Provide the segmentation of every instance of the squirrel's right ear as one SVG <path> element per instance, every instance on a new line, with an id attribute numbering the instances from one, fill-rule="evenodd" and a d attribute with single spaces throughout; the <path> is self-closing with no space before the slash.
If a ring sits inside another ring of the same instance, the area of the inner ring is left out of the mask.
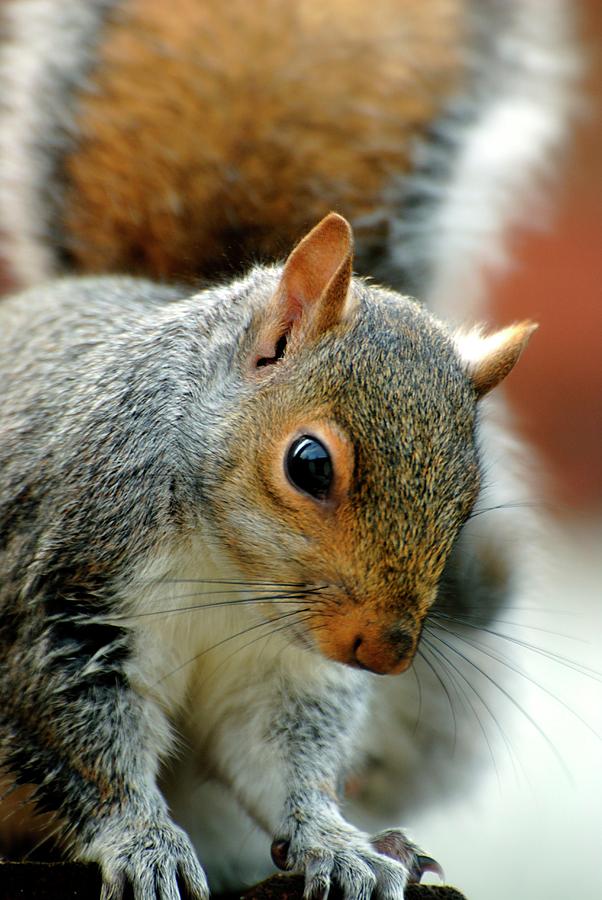
<path id="1" fill-rule="evenodd" d="M 276 361 L 282 356 L 286 345 L 290 343 L 292 349 L 316 338 L 345 320 L 348 314 L 353 255 L 353 236 L 350 224 L 342 216 L 331 212 L 307 234 L 293 250 L 286 261 L 280 281 L 266 314 L 257 345 L 256 366 L 263 366 Z"/>
<path id="2" fill-rule="evenodd" d="M 526 347 L 532 334 L 539 327 L 536 323 L 525 321 L 510 326 L 486 336 L 479 327 L 475 328 L 468 332 L 458 332 L 455 336 L 455 342 L 467 373 L 471 379 L 479 397 L 487 393 L 501 382 L 512 370 Z"/>

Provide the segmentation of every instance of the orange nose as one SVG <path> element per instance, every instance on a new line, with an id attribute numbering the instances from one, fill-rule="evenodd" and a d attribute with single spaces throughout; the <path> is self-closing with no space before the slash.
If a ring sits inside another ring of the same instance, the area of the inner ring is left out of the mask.
<path id="1" fill-rule="evenodd" d="M 358 668 L 362 668 L 377 674 L 397 674 L 403 672 L 410 666 L 418 643 L 420 631 L 419 622 L 395 621 L 384 624 L 377 616 L 368 616 L 363 608 L 346 609 L 344 614 L 316 620 L 314 634 L 316 644 L 327 658 Z"/>
<path id="2" fill-rule="evenodd" d="M 352 664 L 368 670 L 377 674 L 398 674 L 407 670 L 411 664 L 415 651 L 416 642 L 413 636 L 400 627 L 396 626 L 383 632 L 375 633 L 365 631 L 356 635 L 352 645 Z"/>

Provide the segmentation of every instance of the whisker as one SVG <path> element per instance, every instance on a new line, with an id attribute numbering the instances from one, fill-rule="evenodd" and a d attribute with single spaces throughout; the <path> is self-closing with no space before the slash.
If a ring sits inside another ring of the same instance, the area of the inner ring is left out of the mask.
<path id="1" fill-rule="evenodd" d="M 472 625 L 480 628 L 482 623 L 486 625 L 493 620 L 498 624 L 502 624 L 514 627 L 540 631 L 562 637 L 566 636 L 564 631 L 556 631 L 537 625 L 529 624 L 514 620 L 501 619 L 496 616 L 493 618 L 479 606 L 474 606 L 460 608 L 452 603 L 442 605 L 437 600 L 427 615 L 430 617 L 439 617 L 447 619 L 455 623 Z M 536 608 L 531 608 L 530 612 L 536 612 Z"/>
<path id="2" fill-rule="evenodd" d="M 488 630 L 491 634 L 512 639 L 512 636 L 504 633 L 495 631 L 488 626 L 480 623 L 478 618 L 471 619 L 466 616 L 443 612 L 436 609 L 429 612 L 429 617 L 436 618 L 442 618 L 454 623 L 475 628 L 479 630 Z M 559 631 L 525 623 L 508 620 L 500 619 L 496 617 L 495 622 L 502 625 L 534 631 L 553 636 L 576 641 L 583 644 L 588 643 L 585 639 L 570 635 L 563 631 Z"/>
<path id="3" fill-rule="evenodd" d="M 507 509 L 525 508 L 530 509 L 538 508 L 539 509 L 544 508 L 546 504 L 542 501 L 516 501 L 512 502 L 498 504 L 478 509 L 471 512 L 466 521 L 469 521 L 485 513 L 498 510 Z"/>
<path id="4" fill-rule="evenodd" d="M 512 603 L 512 611 L 517 612 L 531 612 L 548 615 L 560 615 L 571 616 L 579 618 L 581 615 L 576 609 L 565 609 L 561 610 L 555 609 L 548 609 L 537 606 L 516 606 Z M 453 603 L 442 601 L 438 597 L 433 608 L 437 611 L 444 611 L 455 615 L 457 608 Z M 474 607 L 469 607 L 469 609 L 474 609 L 478 612 L 480 608 Z"/>
<path id="5" fill-rule="evenodd" d="M 167 615 L 195 611 L 229 607 L 236 606 L 278 602 L 279 606 L 286 603 L 294 604 L 308 595 L 318 593 L 318 589 L 308 589 L 294 594 L 288 593 L 265 596 L 242 598 L 220 602 L 194 604 L 189 606 L 150 610 L 138 613 L 122 614 L 115 616 L 103 617 L 103 621 L 107 622 L 118 621 L 126 621 L 160 615 Z M 199 595 L 195 593 L 177 596 L 171 599 L 178 600 Z"/>
<path id="6" fill-rule="evenodd" d="M 282 620 L 298 614 L 302 612 L 310 612 L 309 608 L 284 613 L 274 620 L 256 623 L 242 630 L 219 641 L 185 661 L 161 678 L 157 683 L 161 683 L 178 672 L 191 663 L 228 642 L 257 629 L 261 627 L 265 627 Z"/>
<path id="7" fill-rule="evenodd" d="M 284 582 L 262 581 L 246 581 L 211 579 L 196 579 L 192 578 L 174 579 L 162 578 L 150 583 L 181 584 L 205 584 L 216 585 L 239 586 L 249 586 L 252 588 L 265 586 L 268 588 L 280 589 L 287 587 L 302 589 L 306 587 L 306 583 L 302 582 Z"/>
<path id="8" fill-rule="evenodd" d="M 416 735 L 417 733 L 422 714 L 423 704 L 423 695 L 422 686 L 419 675 L 417 671 L 417 667 L 414 665 L 410 668 L 413 674 L 416 682 L 418 698 L 416 718 L 414 723 L 413 734 Z"/>
<path id="9" fill-rule="evenodd" d="M 522 713 L 548 746 L 568 779 L 572 782 L 572 776 L 565 763 L 550 737 L 541 727 L 523 705 L 505 688 L 485 670 L 448 641 L 431 631 L 431 636 L 437 640 L 466 662 L 477 671 L 499 691 L 505 696 L 514 707 Z M 441 629 L 495 660 L 496 657 L 463 637 L 452 632 L 440 625 L 436 626 Z M 531 681 L 530 677 L 519 670 L 514 671 Z M 507 664 L 509 669 L 514 669 L 511 665 Z M 564 705 L 559 698 L 554 698 Z M 504 663 L 498 659 L 497 661 Z"/>
<path id="10" fill-rule="evenodd" d="M 528 681 L 543 692 L 560 705 L 590 731 L 596 738 L 602 742 L 602 736 L 592 727 L 588 721 L 584 718 L 573 708 L 560 697 L 557 695 L 515 664 L 513 660 L 486 645 L 474 640 L 472 641 L 459 635 L 455 635 L 458 639 L 462 640 L 480 652 L 505 666 Z M 588 674 L 583 672 L 580 668 L 572 669 L 579 674 Z M 570 663 L 566 663 L 567 667 L 571 668 Z M 553 656 L 552 661 L 557 661 Z"/>
<path id="11" fill-rule="evenodd" d="M 430 644 L 431 650 L 441 656 L 443 662 L 449 667 L 454 670 L 482 705 L 495 725 L 505 745 L 516 776 L 519 761 L 515 754 L 508 737 L 502 726 L 487 700 L 481 696 L 465 673 L 439 649 Z M 495 752 L 488 733 L 476 707 L 468 694 L 464 691 L 465 698 L 471 709 L 482 733 L 486 743 L 500 789 L 502 783 L 495 756 Z M 437 639 L 436 635 L 432 634 L 433 639 Z"/>
<path id="12" fill-rule="evenodd" d="M 175 599 L 180 599 L 188 597 L 203 596 L 231 596 L 229 595 L 240 596 L 241 594 L 252 593 L 256 595 L 259 589 L 260 591 L 259 596 L 267 596 L 268 598 L 276 594 L 283 592 L 283 587 L 279 587 L 260 589 L 253 587 L 254 588 L 243 589 L 239 588 L 231 590 L 225 590 L 193 591 L 188 593 L 173 595 Z M 297 595 L 309 592 L 317 592 L 317 588 L 294 588 L 285 592 Z"/>
<path id="13" fill-rule="evenodd" d="M 445 682 L 442 678 L 431 660 L 430 661 L 424 652 L 424 648 L 421 649 L 420 656 L 432 672 L 439 683 L 446 697 L 451 711 L 454 729 L 452 747 L 452 755 L 455 753 L 457 741 L 457 720 L 455 710 L 450 693 Z"/>
<path id="14" fill-rule="evenodd" d="M 251 646 L 261 640 L 267 640 L 275 634 L 283 632 L 288 628 L 294 627 L 297 622 L 292 621 L 271 630 L 268 634 L 256 636 L 251 640 L 237 647 L 217 664 L 207 676 L 207 680 L 214 676 L 217 671 L 230 659 L 239 652 Z M 310 615 L 298 621 L 300 622 L 309 621 Z M 269 621 L 261 624 L 270 625 Z M 232 637 L 239 637 L 242 632 Z M 301 613 L 308 610 L 300 610 L 299 613 Z"/>
<path id="15" fill-rule="evenodd" d="M 480 625 L 462 617 L 456 617 L 435 613 L 431 615 L 432 620 L 442 619 L 479 631 L 529 650 L 553 662 L 558 663 L 573 671 L 591 678 L 596 681 L 602 683 L 602 673 L 592 668 L 554 651 L 522 639 L 516 636 L 505 633 L 484 625 Z M 545 633 L 559 637 L 568 637 L 562 633 L 546 629 L 537 629 Z M 573 638 L 581 643 L 588 644 L 584 639 Z M 505 623 L 520 627 L 524 627 L 519 623 Z"/>

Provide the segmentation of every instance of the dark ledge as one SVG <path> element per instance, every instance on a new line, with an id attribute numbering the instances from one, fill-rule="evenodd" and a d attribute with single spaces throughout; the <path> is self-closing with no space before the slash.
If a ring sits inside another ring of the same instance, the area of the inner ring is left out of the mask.
<path id="1" fill-rule="evenodd" d="M 32 863 L 0 862 L 0 900 L 45 900 L 50 897 L 60 900 L 98 900 L 100 893 L 100 878 L 96 866 L 76 863 Z M 222 900 L 302 900 L 303 879 L 299 876 L 276 875 L 243 892 L 223 896 Z M 426 885 L 408 885 L 404 900 L 466 900 L 460 893 L 449 886 Z M 336 895 L 333 891 L 330 896 L 335 900 Z"/>

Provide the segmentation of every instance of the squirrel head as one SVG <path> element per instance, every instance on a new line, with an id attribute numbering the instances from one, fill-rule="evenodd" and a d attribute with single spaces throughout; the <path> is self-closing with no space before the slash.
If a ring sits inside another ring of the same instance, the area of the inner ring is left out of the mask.
<path id="1" fill-rule="evenodd" d="M 480 491 L 480 468 L 475 433 L 478 400 L 510 373 L 535 327 L 526 321 L 484 338 L 479 331 L 454 335 L 415 301 L 352 276 L 352 231 L 346 220 L 332 212 L 294 248 L 279 275 L 276 289 L 257 312 L 241 344 L 240 367 L 246 391 L 228 421 L 227 461 L 216 480 L 213 519 L 230 556 L 249 578 L 296 585 L 300 613 L 290 623 L 290 633 L 328 658 L 383 674 L 402 672 L 410 664 L 450 550 Z"/>

